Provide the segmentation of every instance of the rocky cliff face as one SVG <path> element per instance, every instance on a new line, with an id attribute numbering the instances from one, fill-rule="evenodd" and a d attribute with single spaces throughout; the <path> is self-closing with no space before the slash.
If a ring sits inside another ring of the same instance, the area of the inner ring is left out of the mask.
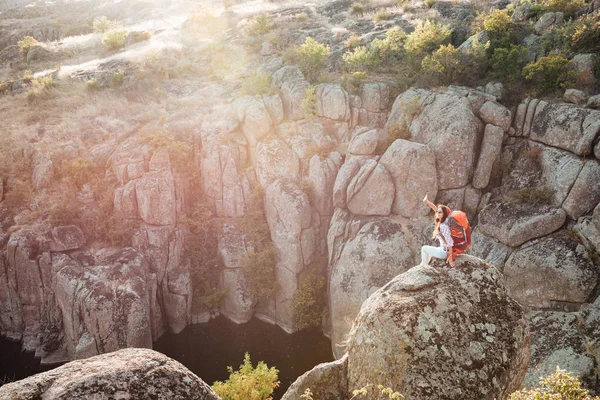
<path id="1" fill-rule="evenodd" d="M 165 105 L 166 118 L 123 119 L 94 115 L 68 144 L 67 151 L 83 155 L 101 170 L 98 178 L 104 185 L 92 187 L 92 178 L 78 184 L 70 204 L 83 214 L 68 223 L 53 221 L 39 204 L 56 204 L 63 200 L 55 191 L 63 166 L 54 161 L 47 144 L 33 140 L 23 151 L 34 194 L 30 213 L 9 222 L 6 199 L 18 184 L 16 176 L 0 176 L 0 243 L 7 245 L 0 251 L 0 333 L 23 342 L 24 349 L 33 350 L 46 362 L 82 358 L 130 346 L 147 347 L 165 331 L 180 332 L 188 323 L 206 321 L 219 312 L 239 324 L 255 316 L 293 332 L 300 328 L 294 316 L 294 297 L 313 271 L 326 277 L 327 305 L 323 328 L 332 339 L 334 356 L 341 358 L 347 352 L 348 336 L 364 302 L 397 275 L 405 273 L 420 261 L 420 246 L 431 243 L 431 219 L 422 197 L 466 211 L 474 227 L 472 253 L 501 270 L 507 294 L 526 307 L 532 318 L 532 365 L 526 381 L 554 362 L 572 366 L 580 376 L 597 385 L 593 370 L 597 367 L 598 251 L 600 247 L 600 111 L 576 105 L 529 98 L 511 109 L 499 102 L 500 94 L 493 83 L 483 90 L 452 86 L 442 90 L 410 89 L 392 99 L 390 86 L 383 82 L 363 82 L 351 92 L 336 83 L 315 84 L 312 113 L 302 106 L 310 84 L 298 67 L 283 64 L 266 42 L 251 64 L 272 77 L 272 93 L 253 96 L 234 95 L 245 72 L 233 62 L 232 82 L 168 80 L 160 88 L 173 102 Z M 258 302 L 248 284 L 249 260 L 266 243 L 275 255 L 269 283 L 276 282 L 275 294 Z M 116 245 L 91 234 L 87 227 L 108 203 L 114 214 L 99 223 L 123 229 Z M 245 224 L 256 209 L 257 197 L 266 228 L 259 241 Z M 340 57 L 342 41 L 328 29 L 317 28 L 309 33 L 322 37 Z M 210 98 L 182 117 L 177 102 Z M 333 16 L 350 5 L 337 2 L 319 9 L 325 15 Z M 211 270 L 199 268 L 196 257 L 216 253 Z M 198 225 L 202 225 L 213 239 L 210 250 L 197 237 Z M 569 340 L 561 342 L 555 333 L 563 323 L 569 326 Z M 198 302 L 206 285 L 218 300 Z M 489 393 L 504 394 L 511 386 L 500 381 Z M 404 138 L 388 143 L 388 132 L 400 132 Z M 439 12 L 457 11 L 440 2 Z M 232 46 L 243 59 L 244 49 L 233 42 Z M 0 57 L 19 54 L 14 46 Z M 209 62 L 203 56 L 192 61 L 202 65 Z M 162 131 L 176 135 L 157 138 Z M 207 213 L 197 212 L 200 203 Z"/>

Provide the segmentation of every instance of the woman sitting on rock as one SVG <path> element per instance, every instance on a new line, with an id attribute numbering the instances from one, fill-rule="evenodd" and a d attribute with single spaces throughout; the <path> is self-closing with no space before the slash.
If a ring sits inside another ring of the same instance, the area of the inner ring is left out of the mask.
<path id="1" fill-rule="evenodd" d="M 451 212 L 450 207 L 440 204 L 436 206 L 436 205 L 429 201 L 427 196 L 427 194 L 423 200 L 435 213 L 435 222 L 432 239 L 436 239 L 440 242 L 440 247 L 427 246 L 423 246 L 421 253 L 422 257 L 421 266 L 425 266 L 429 264 L 431 257 L 442 259 L 445 259 L 451 267 L 454 267 L 454 258 L 453 251 L 454 241 L 452 237 L 448 217 Z"/>

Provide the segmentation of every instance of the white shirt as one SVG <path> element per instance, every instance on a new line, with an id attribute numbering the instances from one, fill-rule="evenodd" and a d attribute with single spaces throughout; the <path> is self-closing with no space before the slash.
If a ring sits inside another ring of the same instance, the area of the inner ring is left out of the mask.
<path id="1" fill-rule="evenodd" d="M 441 247 L 445 249 L 447 251 L 452 248 L 453 244 L 453 240 L 451 236 L 451 233 L 449 225 L 446 218 L 446 221 L 445 221 L 440 224 L 439 231 L 437 237 Z"/>

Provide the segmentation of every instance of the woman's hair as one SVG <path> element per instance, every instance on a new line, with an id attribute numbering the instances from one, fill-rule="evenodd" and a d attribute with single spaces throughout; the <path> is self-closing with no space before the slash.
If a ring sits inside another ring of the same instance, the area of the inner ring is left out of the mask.
<path id="1" fill-rule="evenodd" d="M 438 204 L 435 209 L 440 209 L 441 207 L 442 213 L 442 217 L 440 218 L 437 217 L 437 213 L 435 216 L 435 221 L 432 239 L 436 239 L 437 236 L 439 232 L 439 227 L 442 222 L 444 222 L 450 213 L 450 208 L 447 206 L 442 204 Z"/>

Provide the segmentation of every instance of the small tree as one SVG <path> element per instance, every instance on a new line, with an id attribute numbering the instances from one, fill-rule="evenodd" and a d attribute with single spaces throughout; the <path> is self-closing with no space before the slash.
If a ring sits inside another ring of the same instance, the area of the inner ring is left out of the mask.
<path id="1" fill-rule="evenodd" d="M 275 88 L 271 85 L 272 77 L 268 75 L 263 72 L 256 72 L 246 78 L 242 83 L 241 91 L 242 95 L 270 95 L 275 93 Z"/>
<path id="2" fill-rule="evenodd" d="M 20 49 L 20 53 L 24 56 L 26 56 L 30 49 L 34 46 L 39 44 L 39 43 L 36 39 L 31 36 L 25 36 L 22 40 L 17 43 Z"/>
<path id="3" fill-rule="evenodd" d="M 443 45 L 434 53 L 425 57 L 422 62 L 422 67 L 425 72 L 429 72 L 437 76 L 445 84 L 449 84 L 453 82 L 457 74 L 461 72 L 461 52 L 450 44 L 445 46 Z"/>
<path id="4" fill-rule="evenodd" d="M 231 376 L 226 382 L 216 381 L 212 387 L 215 392 L 224 400 L 270 400 L 273 392 L 279 385 L 278 376 L 278 370 L 274 367 L 269 368 L 266 363 L 259 361 L 255 369 L 252 365 L 249 353 L 245 353 L 244 360 L 238 371 L 233 371 L 233 367 L 226 367 Z"/>
<path id="5" fill-rule="evenodd" d="M 526 63 L 527 49 L 521 46 L 515 45 L 511 45 L 510 48 L 496 48 L 493 53 L 491 65 L 494 77 L 506 83 L 511 83 L 517 81 L 521 76 L 522 69 Z"/>
<path id="6" fill-rule="evenodd" d="M 514 30 L 514 23 L 506 10 L 501 10 L 495 9 L 485 13 L 479 13 L 474 22 L 474 30 L 479 31 L 483 30 L 487 31 L 490 37 L 491 45 L 490 51 L 498 47 L 507 47 L 510 45 Z"/>
<path id="7" fill-rule="evenodd" d="M 305 96 L 302 102 L 301 107 L 304 113 L 306 119 L 313 119 L 316 117 L 317 109 L 317 102 L 315 90 L 315 86 L 308 86 L 305 92 Z"/>
<path id="8" fill-rule="evenodd" d="M 573 15 L 579 11 L 586 6 L 586 5 L 584 0 L 543 0 L 542 3 L 543 7 L 548 11 L 557 12 L 561 12 L 565 14 L 569 17 Z"/>
<path id="9" fill-rule="evenodd" d="M 380 59 L 375 52 L 369 50 L 364 46 L 358 46 L 352 50 L 347 52 L 343 55 L 344 65 L 347 70 L 352 71 L 368 71 L 372 69 L 379 64 Z"/>
<path id="10" fill-rule="evenodd" d="M 432 52 L 448 41 L 450 37 L 451 33 L 450 29 L 434 21 L 427 20 L 425 23 L 421 22 L 418 23 L 414 31 L 406 37 L 405 45 L 405 49 L 409 52 L 416 55 L 426 52 Z"/>
<path id="11" fill-rule="evenodd" d="M 320 325 L 322 312 L 325 306 L 325 278 L 311 271 L 301 283 L 299 288 L 294 296 L 293 307 L 293 319 L 295 324 L 298 329 L 303 329 L 309 327 L 317 327 Z"/>
<path id="12" fill-rule="evenodd" d="M 574 28 L 574 31 L 570 37 L 572 46 L 579 52 L 596 52 L 600 51 L 600 14 L 596 14 L 595 16 L 591 16 L 581 17 L 577 22 Z"/>
<path id="13" fill-rule="evenodd" d="M 248 23 L 248 34 L 252 36 L 257 36 L 262 35 L 268 32 L 273 29 L 275 25 L 271 18 L 268 14 L 264 13 L 256 16 Z"/>
<path id="14" fill-rule="evenodd" d="M 318 77 L 324 68 L 325 66 L 326 60 L 330 53 L 329 47 L 317 42 L 312 37 L 307 37 L 304 44 L 299 47 L 296 52 L 296 56 L 298 61 L 299 67 L 308 81 L 312 83 L 316 82 Z"/>
<path id="15" fill-rule="evenodd" d="M 102 42 L 108 49 L 112 50 L 116 50 L 124 47 L 127 34 L 127 30 L 120 30 L 114 29 L 116 30 L 111 30 L 105 33 Z"/>
<path id="16" fill-rule="evenodd" d="M 549 377 L 542 377 L 539 382 L 540 388 L 524 389 L 513 393 L 509 396 L 509 400 L 600 400 L 598 396 L 590 397 L 589 390 L 582 388 L 580 381 L 575 377 L 572 376 L 569 372 L 562 370 L 557 366 L 555 373 Z"/>
<path id="17" fill-rule="evenodd" d="M 537 86 L 535 90 L 537 94 L 544 94 L 563 89 L 572 84 L 574 80 L 574 72 L 568 68 L 570 61 L 561 55 L 551 54 L 548 56 L 542 57 L 534 63 L 530 63 L 523 68 L 523 74 L 526 79 L 531 81 Z"/>

